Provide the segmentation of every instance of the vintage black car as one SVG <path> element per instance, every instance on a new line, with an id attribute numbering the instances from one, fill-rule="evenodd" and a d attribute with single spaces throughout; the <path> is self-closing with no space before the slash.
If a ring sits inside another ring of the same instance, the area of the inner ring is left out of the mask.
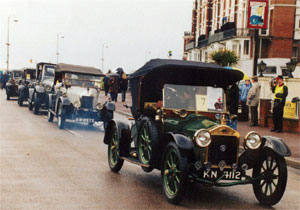
<path id="1" fill-rule="evenodd" d="M 243 79 L 243 73 L 236 70 L 229 70 L 214 64 L 187 61 L 154 59 L 130 75 L 130 80 L 132 95 L 132 105 L 131 109 L 134 123 L 126 123 L 115 119 L 109 122 L 105 131 L 104 143 L 108 145 L 108 160 L 111 171 L 117 172 L 121 169 L 124 160 L 141 166 L 145 172 L 150 172 L 153 168 L 161 171 L 162 188 L 166 199 L 171 203 L 178 204 L 184 195 L 185 189 L 188 182 L 197 182 L 202 183 L 206 186 L 216 186 L 223 187 L 244 184 L 252 184 L 255 195 L 259 202 L 265 205 L 273 205 L 280 201 L 284 193 L 287 180 L 287 168 L 284 156 L 288 156 L 292 153 L 285 143 L 279 138 L 271 136 L 262 136 L 254 131 L 248 133 L 243 139 L 244 148 L 240 149 L 240 133 L 229 126 L 231 119 L 224 106 L 229 86 Z"/>
<path id="2" fill-rule="evenodd" d="M 37 64 L 36 69 L 36 81 L 35 81 L 33 86 L 29 88 L 29 92 L 28 103 L 29 101 L 28 110 L 32 110 L 33 108 L 34 114 L 38 114 L 40 108 L 48 110 L 48 102 L 49 104 L 48 97 L 49 99 L 48 94 L 52 92 L 53 91 L 52 87 L 53 85 L 54 75 L 54 71 L 56 64 L 46 63 L 41 62 Z"/>
<path id="3" fill-rule="evenodd" d="M 63 129 L 65 124 L 66 119 L 69 119 L 82 122 L 86 122 L 90 125 L 92 125 L 96 122 L 102 121 L 105 127 L 108 121 L 110 121 L 113 117 L 113 112 L 115 109 L 115 104 L 108 102 L 103 102 L 100 96 L 101 77 L 105 76 L 99 69 L 83 66 L 59 63 L 55 69 L 55 76 L 53 79 L 53 83 L 55 80 L 54 92 L 49 95 L 49 100 L 48 121 L 52 123 L 54 116 L 57 117 L 58 125 L 59 129 Z"/>
<path id="4" fill-rule="evenodd" d="M 11 97 L 18 97 L 18 87 L 19 83 L 22 78 L 22 71 L 20 70 L 12 70 L 10 73 L 10 78 L 8 82 L 6 84 L 6 90 L 7 100 L 10 100 Z"/>
<path id="5" fill-rule="evenodd" d="M 36 69 L 32 68 L 23 68 L 22 71 L 22 79 L 18 87 L 18 105 L 21 106 L 23 105 L 23 102 L 28 100 L 29 94 L 29 88 L 33 87 L 35 83 L 36 75 Z"/>

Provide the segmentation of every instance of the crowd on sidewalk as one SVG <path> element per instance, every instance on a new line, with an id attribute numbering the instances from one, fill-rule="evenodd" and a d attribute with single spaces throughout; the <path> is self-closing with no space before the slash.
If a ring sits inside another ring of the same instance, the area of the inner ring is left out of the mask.
<path id="1" fill-rule="evenodd" d="M 241 121 L 249 121 L 249 108 L 250 110 L 251 122 L 250 126 L 258 126 L 258 110 L 260 95 L 260 87 L 257 76 L 251 77 L 252 83 L 250 82 L 250 78 L 246 78 L 244 82 L 240 87 L 239 92 L 239 99 L 241 102 L 242 110 L 241 117 Z M 287 95 L 288 95 L 288 87 L 283 83 L 283 78 L 280 74 L 271 83 L 271 88 L 274 95 L 274 101 L 272 115 L 273 113 L 273 120 L 274 128 L 271 129 L 272 132 L 276 132 L 278 133 L 282 132 L 283 126 L 283 111 Z"/>
<path id="2" fill-rule="evenodd" d="M 118 98 L 118 93 L 121 93 L 122 102 L 125 102 L 126 98 L 126 92 L 128 88 L 128 82 L 126 73 L 124 72 L 122 68 L 118 68 L 116 71 L 116 74 L 112 73 L 110 69 L 103 80 L 104 84 L 105 96 L 107 96 L 109 92 L 111 100 L 117 102 Z"/>

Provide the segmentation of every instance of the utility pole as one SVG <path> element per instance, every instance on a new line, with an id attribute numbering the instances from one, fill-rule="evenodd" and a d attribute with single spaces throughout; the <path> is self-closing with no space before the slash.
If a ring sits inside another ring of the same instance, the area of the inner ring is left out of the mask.
<path id="1" fill-rule="evenodd" d="M 10 22 L 10 16 L 8 16 L 7 32 L 7 44 L 6 42 L 7 48 L 7 63 L 6 61 L 7 65 L 7 73 L 9 70 L 9 48 L 10 44 L 9 42 L 9 38 L 10 32 L 9 34 L 10 30 L 9 32 L 10 26 L 9 28 Z M 14 19 L 14 22 L 18 22 L 18 20 L 16 19 Z"/>
<path id="2" fill-rule="evenodd" d="M 59 38 L 65 38 L 63 37 L 65 36 L 62 36 L 61 33 L 57 33 L 57 53 L 56 51 L 57 59 L 57 63 L 58 65 L 59 57 Z M 61 35 L 61 36 L 61 37 L 59 36 Z"/>

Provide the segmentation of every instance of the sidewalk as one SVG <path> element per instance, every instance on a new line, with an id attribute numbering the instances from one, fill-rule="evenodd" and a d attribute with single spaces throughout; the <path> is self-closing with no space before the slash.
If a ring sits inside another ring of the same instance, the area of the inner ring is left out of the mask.
<path id="1" fill-rule="evenodd" d="M 238 127 L 237 129 L 240 133 L 241 139 L 240 143 L 244 142 L 242 140 L 245 135 L 250 131 L 256 131 L 262 135 L 263 136 L 275 136 L 281 138 L 288 145 L 291 150 L 292 155 L 290 157 L 286 157 L 286 159 L 288 166 L 295 168 L 300 169 L 300 136 L 299 134 L 291 133 L 275 133 L 271 132 L 269 128 L 265 127 L 253 127 L 249 126 L 250 122 L 238 122 Z M 121 102 L 121 96 L 122 95 L 118 94 L 118 102 L 115 103 L 116 107 L 116 112 L 123 115 L 130 117 L 131 115 L 131 111 L 123 106 L 123 104 L 126 104 L 131 105 L 131 94 L 127 92 L 126 96 L 126 100 L 125 102 Z"/>

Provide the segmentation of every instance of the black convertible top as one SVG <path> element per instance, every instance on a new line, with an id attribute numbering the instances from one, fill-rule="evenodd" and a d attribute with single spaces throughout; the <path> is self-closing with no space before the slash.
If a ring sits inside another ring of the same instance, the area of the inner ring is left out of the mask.
<path id="1" fill-rule="evenodd" d="M 70 64 L 58 63 L 55 69 L 56 72 L 67 72 L 74 73 L 89 74 L 101 76 L 104 76 L 100 69 L 97 69 L 93 67 L 83 66 Z"/>
<path id="2" fill-rule="evenodd" d="M 162 99 L 162 91 L 164 84 L 190 85 L 191 86 L 206 86 L 219 87 L 224 89 L 228 86 L 233 84 L 243 79 L 243 72 L 231 69 L 227 69 L 216 64 L 189 61 L 165 59 L 152 59 L 139 69 L 129 75 L 129 77 L 132 95 L 132 113 L 134 117 L 137 117 L 138 113 L 143 113 L 143 108 L 144 102 L 154 102 Z"/>

